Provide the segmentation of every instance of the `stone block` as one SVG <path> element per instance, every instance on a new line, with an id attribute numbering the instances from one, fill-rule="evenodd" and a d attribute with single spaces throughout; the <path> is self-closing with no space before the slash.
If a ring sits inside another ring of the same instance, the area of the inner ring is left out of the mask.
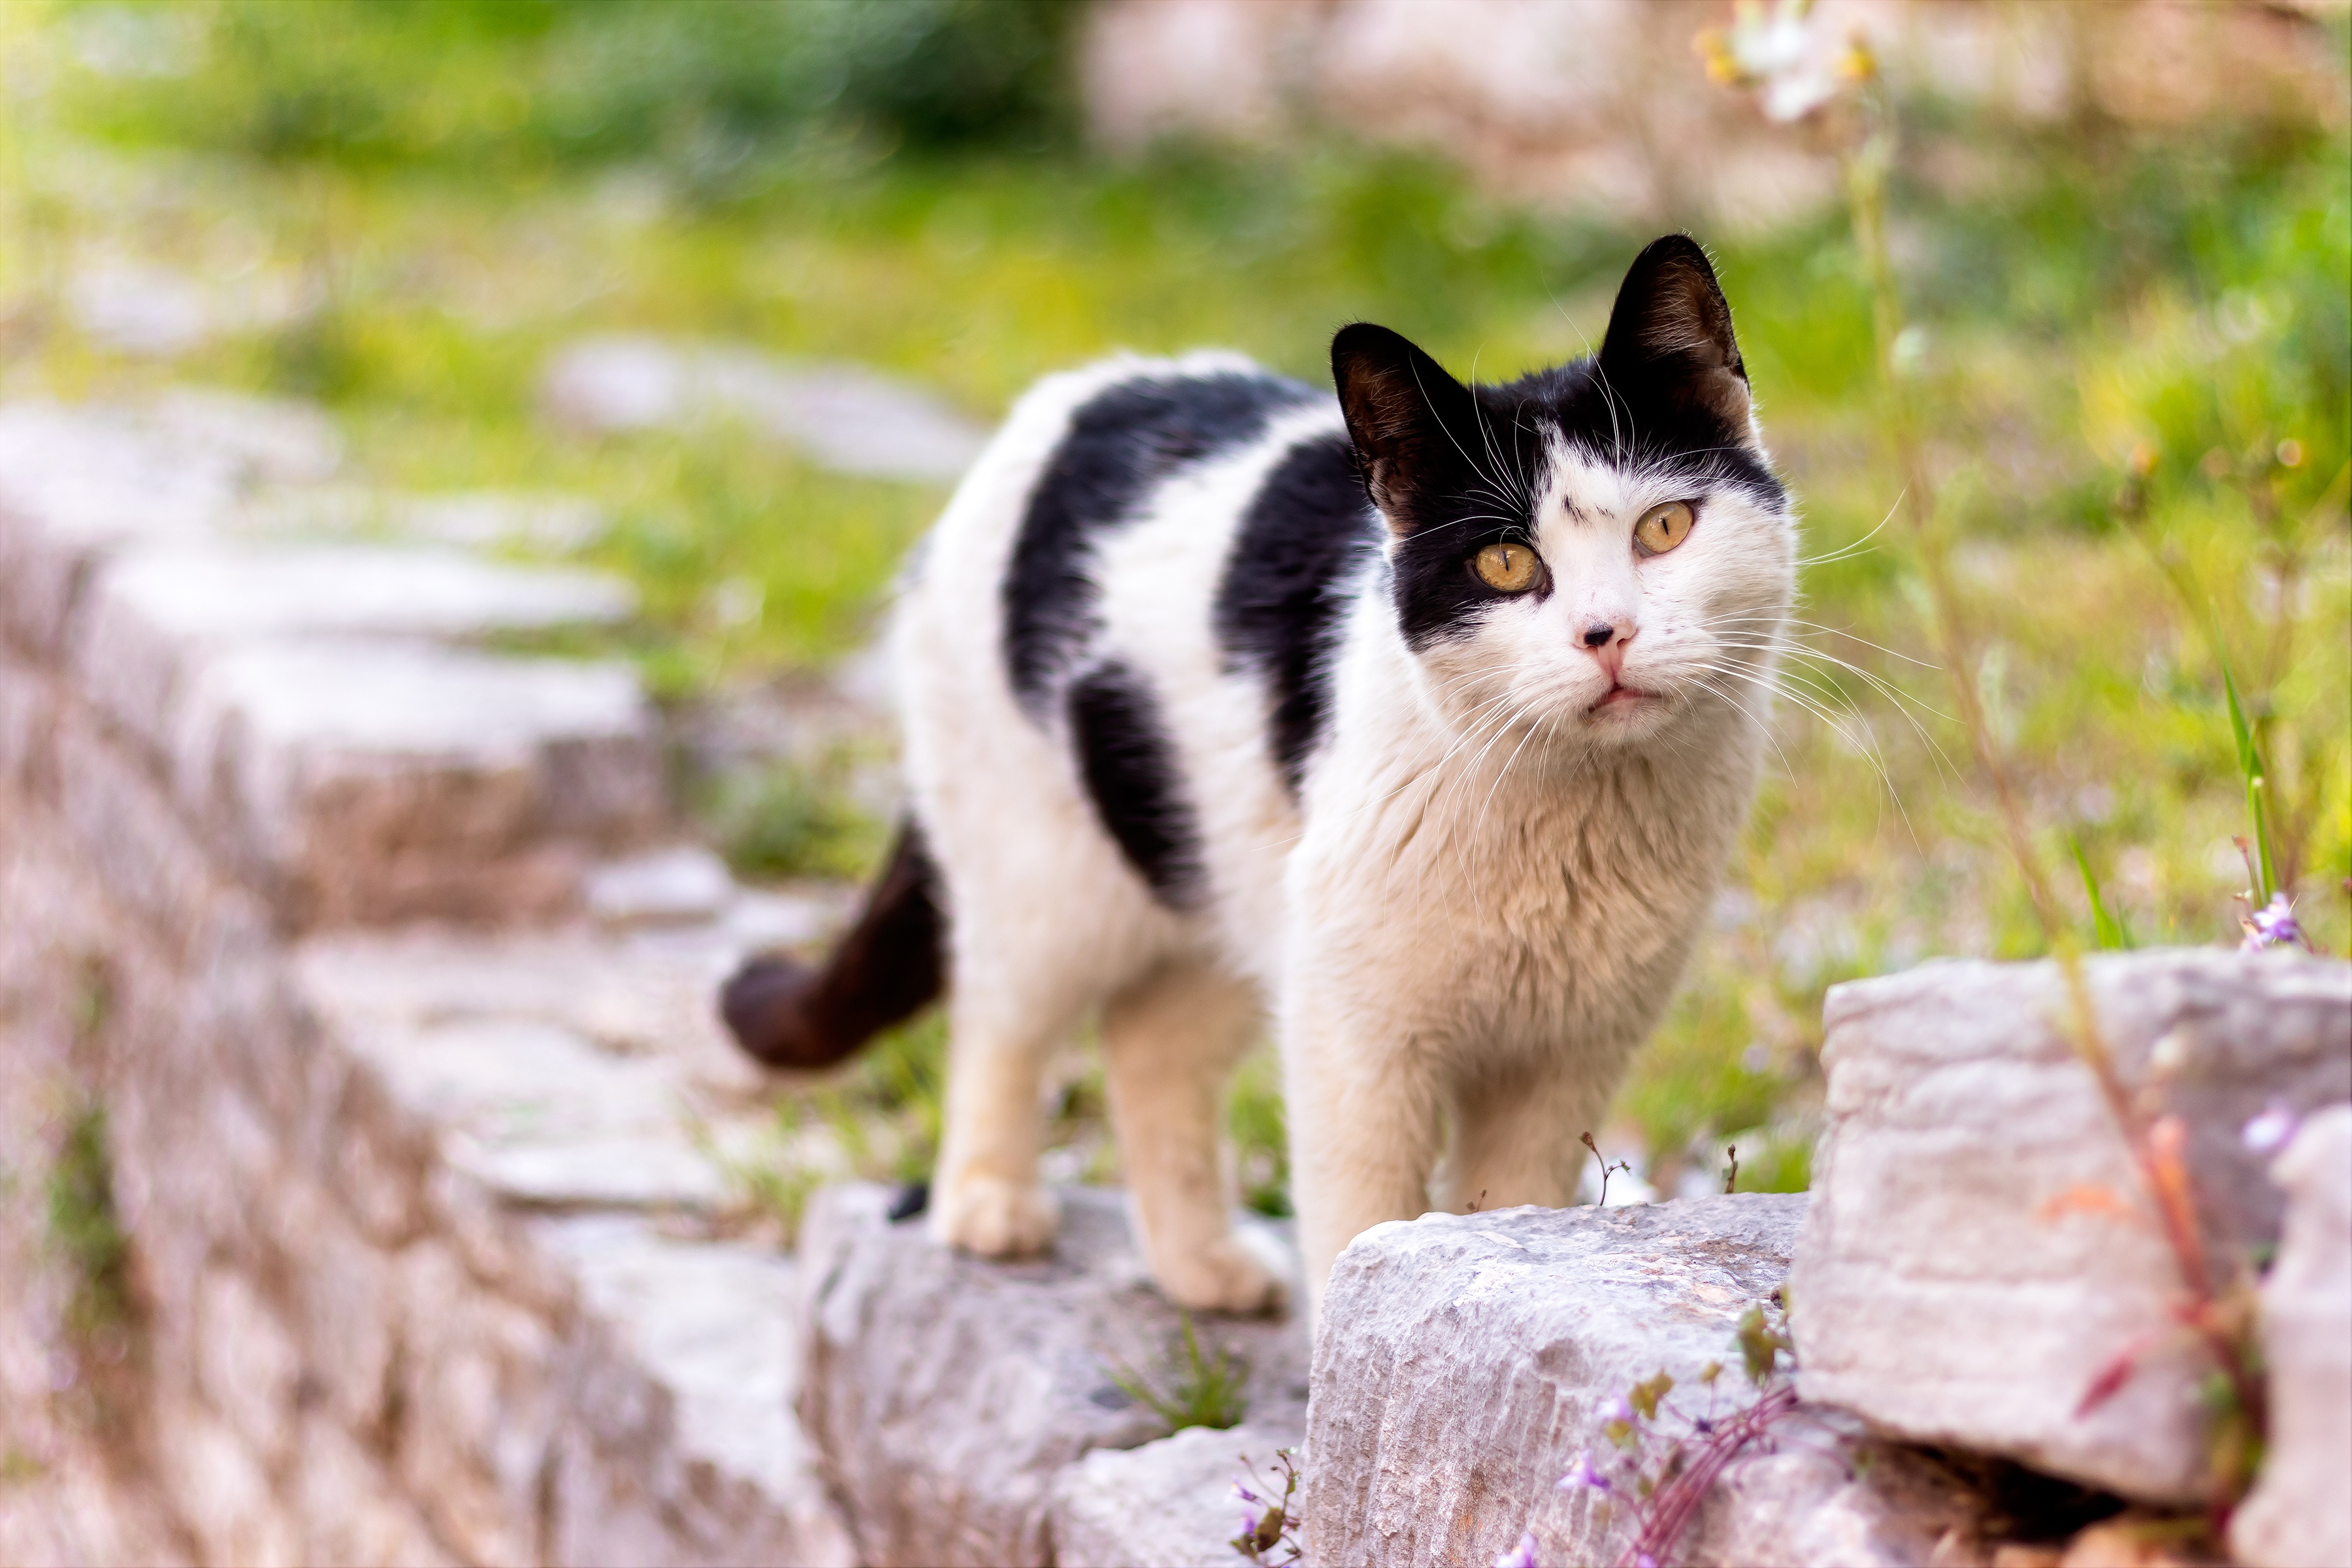
<path id="1" fill-rule="evenodd" d="M 1760 1564 L 1832 1568 L 1960 1568 L 1984 1561 L 1985 1533 L 2003 1521 L 1970 1481 L 1926 1451 L 1869 1439 L 1853 1417 L 1817 1407 L 1801 1407 L 1773 1426 L 1768 1446 L 1752 1448 L 1731 1461 L 1701 1509 L 1682 1548 L 1681 1560 L 1696 1568 L 1749 1568 Z"/>
<path id="2" fill-rule="evenodd" d="M 669 1061 L 658 1057 L 615 1057 L 561 1026 L 526 1018 L 464 1019 L 418 1028 L 362 1024 L 345 1031 L 342 1041 L 373 1068 L 410 1115 L 439 1131 L 443 1155 L 454 1168 L 514 1201 L 546 1206 L 716 1206 L 728 1196 L 724 1176 L 688 1135 L 683 1096 Z"/>
<path id="3" fill-rule="evenodd" d="M 1307 1419 L 1308 1482 L 1304 1539 L 1312 1562 L 1408 1565 L 1491 1562 L 1531 1531 L 1542 1562 L 1613 1561 L 1633 1537 L 1633 1520 L 1589 1491 L 1558 1492 L 1555 1485 L 1582 1452 L 1606 1456 L 1609 1408 L 1637 1383 L 1664 1370 L 1690 1397 L 1707 1362 L 1738 1363 L 1733 1336 L 1740 1315 L 1780 1287 L 1806 1201 L 1801 1195 L 1737 1195 L 1602 1210 L 1519 1208 L 1383 1224 L 1360 1236 L 1336 1262 L 1324 1301 Z"/>
<path id="4" fill-rule="evenodd" d="M 958 478 L 980 450 L 985 433 L 935 395 L 862 367 L 845 363 L 787 363 L 742 349 L 668 342 L 650 337 L 607 337 L 582 341 L 558 353 L 542 378 L 542 404 L 553 417 L 575 428 L 602 433 L 699 426 L 732 421 L 802 449 L 819 463 L 846 472 L 892 479 L 942 481 Z"/>
<path id="5" fill-rule="evenodd" d="M 552 1475 L 554 1435 L 562 1416 L 554 1373 L 556 1337 L 542 1320 L 477 1288 L 447 1246 L 429 1240 L 415 1243 L 401 1256 L 402 1411 L 395 1473 L 456 1556 L 488 1568 L 516 1568 L 547 1560 L 541 1500 Z"/>
<path id="6" fill-rule="evenodd" d="M 574 1403 L 558 1505 L 556 1559 L 580 1564 L 775 1562 L 846 1566 L 857 1561 L 846 1527 L 818 1476 L 791 1410 L 798 1370 L 793 1357 L 793 1264 L 750 1246 L 670 1239 L 632 1216 L 595 1215 L 545 1222 L 538 1236 L 579 1281 L 583 1310 L 575 1345 Z"/>
<path id="7" fill-rule="evenodd" d="M 421 1515 L 399 1491 L 381 1464 L 333 1419 L 313 1415 L 302 1422 L 291 1493 L 305 1543 L 304 1561 L 313 1568 L 454 1568 L 456 1559 L 436 1541 Z"/>
<path id="8" fill-rule="evenodd" d="M 499 658 L 456 649 L 385 643 L 277 643 L 237 647 L 207 662 L 190 701 L 190 731 L 213 742 L 181 751 L 181 778 L 206 785 L 202 812 L 235 821 L 257 870 L 279 888 L 282 909 L 300 925 L 434 916 L 477 920 L 546 916 L 572 907 L 588 846 L 625 846 L 654 829 L 667 811 L 649 711 L 632 671 L 619 665 Z"/>
<path id="9" fill-rule="evenodd" d="M 92 563 L 105 552 L 131 541 L 200 540 L 216 528 L 247 478 L 246 467 L 235 454 L 174 439 L 125 409 L 75 408 L 37 399 L 0 405 L 0 633 L 46 661 L 59 658 Z"/>
<path id="10" fill-rule="evenodd" d="M 1231 1429 L 1192 1427 L 1130 1449 L 1096 1448 L 1057 1472 L 1052 1488 L 1051 1536 L 1055 1568 L 1235 1568 L 1247 1561 L 1230 1544 L 1242 1531 L 1246 1505 L 1234 1495 L 1234 1483 L 1255 1467 L 1252 1489 L 1265 1496 L 1258 1482 L 1276 1472 L 1271 1459 L 1276 1450 L 1300 1443 L 1301 1430 L 1247 1423 Z"/>
<path id="11" fill-rule="evenodd" d="M 621 928 L 707 921 L 719 915 L 735 896 L 734 883 L 723 861 L 698 846 L 679 846 L 601 865 L 588 876 L 584 899 L 589 914 L 602 924 Z"/>
<path id="12" fill-rule="evenodd" d="M 297 947 L 294 964 L 308 1005 L 340 1028 L 368 1026 L 406 1028 L 466 1020 L 508 1018 L 540 1022 L 583 1037 L 608 1056 L 664 1058 L 676 1074 L 674 1094 L 699 1116 L 716 1118 L 730 1109 L 763 1107 L 764 1079 L 726 1034 L 712 1002 L 718 987 L 745 951 L 745 942 L 728 926 L 642 931 L 609 936 L 577 929 L 503 933 L 495 939 L 425 929 L 380 933 L 320 933 Z"/>
<path id="13" fill-rule="evenodd" d="M 2311 1116 L 2273 1169 L 2289 1201 L 2280 1247 L 2263 1291 L 2262 1334 L 2269 1386 L 2270 1428 L 2264 1465 L 2255 1488 L 2231 1519 L 2229 1540 L 2237 1560 L 2258 1568 L 2352 1563 L 2352 1106 L 2338 1105 Z"/>
<path id="14" fill-rule="evenodd" d="M 593 574 L 493 564 L 448 550 L 374 545 L 215 542 L 142 547 L 123 552 L 97 568 L 72 656 L 78 677 L 93 700 L 163 757 L 186 751 L 184 767 L 202 766 L 209 737 L 186 733 L 192 721 L 214 716 L 188 710 L 206 658 L 224 647 L 256 642 L 311 638 L 410 637 L 459 639 L 573 624 L 617 622 L 632 614 L 634 597 L 623 584 Z"/>
<path id="15" fill-rule="evenodd" d="M 938 1247 L 917 1223 L 890 1224 L 886 1189 L 845 1184 L 814 1196 L 802 1226 L 802 1424 L 855 1528 L 861 1560 L 876 1565 L 1044 1564 L 1051 1561 L 1048 1514 L 1055 1473 L 1094 1448 L 1130 1448 L 1166 1435 L 1166 1424 L 1119 1389 L 1113 1375 L 1123 1365 L 1166 1387 L 1179 1314 L 1149 1282 L 1117 1192 L 1064 1188 L 1061 1231 L 1048 1258 L 1012 1264 L 985 1261 Z M 1276 1426 L 1296 1417 L 1304 1383 L 1305 1346 L 1301 1323 L 1202 1318 L 1198 1329 L 1211 1352 L 1228 1347 L 1250 1363 L 1249 1417 Z"/>
<path id="16" fill-rule="evenodd" d="M 1895 1436 L 1998 1453 L 2055 1474 L 2155 1501 L 2193 1504 L 2206 1488 L 2198 1384 L 2209 1369 L 2174 1317 L 2180 1279 L 2109 1110 L 2063 1031 L 2063 988 L 2055 966 L 1948 963 L 1832 989 L 1826 1008 L 1827 1122 L 1790 1293 L 1806 1398 L 1851 1408 Z M 2239 1134 L 2273 1099 L 2304 1110 L 2352 1096 L 2352 966 L 2293 955 L 2190 950 L 2100 956 L 2088 963 L 2093 994 L 2122 1079 L 2186 1123 L 2187 1156 L 2210 1244 L 2225 1258 L 2276 1237 L 2282 1199 Z M 2113 1399 L 2078 1417 L 2084 1393 L 2123 1353 L 2137 1350 L 2136 1371 Z"/>
<path id="17" fill-rule="evenodd" d="M 47 794 L 54 766 L 56 690 L 48 674 L 9 655 L 5 643 L 0 643 L 0 790 L 25 795 Z"/>
<path id="18" fill-rule="evenodd" d="M 270 1478 L 232 1428 L 192 1399 L 165 1397 L 158 1401 L 155 1417 L 158 1478 L 177 1519 L 194 1539 L 199 1562 L 239 1564 L 243 1568 L 305 1568 L 309 1561 L 299 1520 L 274 1492 Z"/>
<path id="19" fill-rule="evenodd" d="M 298 1417 L 297 1390 L 303 1377 L 303 1359 L 291 1333 L 247 1276 L 233 1268 L 215 1267 L 204 1274 L 192 1306 L 198 1388 L 207 1404 L 225 1417 L 246 1448 L 269 1468 L 278 1468 L 292 1452 Z"/>
<path id="20" fill-rule="evenodd" d="M 342 1429 L 372 1441 L 389 1436 L 399 1324 L 393 1258 L 367 1243 L 332 1201 L 308 1178 L 289 1176 L 260 1199 L 271 1213 L 270 1227 L 290 1297 L 289 1318 L 299 1340 L 306 1403 L 314 1403 Z"/>

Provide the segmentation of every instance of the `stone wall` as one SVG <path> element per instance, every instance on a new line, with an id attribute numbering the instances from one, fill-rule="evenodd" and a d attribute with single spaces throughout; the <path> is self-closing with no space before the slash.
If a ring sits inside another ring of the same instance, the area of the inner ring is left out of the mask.
<path id="1" fill-rule="evenodd" d="M 754 1082 L 708 1017 L 711 984 L 751 944 L 810 934 L 814 908 L 739 892 L 706 854 L 674 847 L 655 717 L 626 667 L 496 653 L 499 637 L 626 616 L 628 593 L 590 574 L 497 564 L 425 537 L 355 537 L 350 522 L 433 511 L 352 500 L 331 426 L 309 410 L 181 393 L 131 408 L 0 407 L 0 1562 L 167 1559 L 246 1563 L 849 1562 L 848 1535 L 805 1464 L 793 1417 L 790 1259 L 730 1235 L 730 1187 L 710 1149 L 761 1116 Z M 102 1126 L 128 1256 L 129 1316 L 91 1322 L 88 1271 L 48 1208 L 66 1128 Z"/>

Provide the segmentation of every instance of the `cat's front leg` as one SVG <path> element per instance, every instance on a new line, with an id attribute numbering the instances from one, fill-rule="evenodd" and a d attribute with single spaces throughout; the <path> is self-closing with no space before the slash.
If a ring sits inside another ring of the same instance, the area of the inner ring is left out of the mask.
<path id="1" fill-rule="evenodd" d="M 1412 1218 L 1428 1210 L 1427 1184 L 1438 1151 L 1438 1081 L 1427 1051 L 1410 1022 L 1366 1003 L 1364 990 L 1318 983 L 1295 972 L 1283 1008 L 1282 1042 L 1293 1190 L 1310 1319 L 1316 1317 L 1331 1267 L 1340 1252 L 1362 1231 L 1390 1220 Z"/>

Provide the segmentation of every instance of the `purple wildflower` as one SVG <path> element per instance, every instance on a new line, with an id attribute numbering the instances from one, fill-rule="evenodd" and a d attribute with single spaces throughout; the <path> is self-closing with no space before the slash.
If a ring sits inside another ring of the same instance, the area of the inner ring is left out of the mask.
<path id="1" fill-rule="evenodd" d="M 2252 1152 L 2266 1155 L 2277 1152 L 2292 1140 L 2300 1121 L 2293 1109 L 2284 1101 L 2273 1098 L 2263 1111 L 2248 1120 L 2242 1130 L 2242 1143 Z"/>
<path id="2" fill-rule="evenodd" d="M 1645 1552 L 1639 1554 L 1635 1560 L 1635 1568 L 1658 1568 L 1655 1558 L 1651 1554 Z"/>
<path id="3" fill-rule="evenodd" d="M 1260 1517 L 1255 1511 L 1244 1509 L 1240 1537 L 1244 1540 L 1250 1540 L 1255 1538 L 1258 1531 Z"/>
<path id="4" fill-rule="evenodd" d="M 1613 1489 L 1611 1481 L 1591 1464 L 1589 1450 L 1580 1453 L 1573 1467 L 1556 1484 L 1556 1490 L 1570 1491 L 1580 1489 L 1590 1489 L 1608 1493 Z"/>
<path id="5" fill-rule="evenodd" d="M 2245 934 L 2241 951 L 2253 952 L 2274 946 L 2304 946 L 2304 937 L 2289 900 L 2284 893 L 2274 893 L 2265 909 L 2253 911 L 2242 923 Z"/>
<path id="6" fill-rule="evenodd" d="M 1635 1413 L 1627 1397 L 1620 1395 L 1608 1409 L 1605 1414 L 1609 1419 L 1630 1423 L 1635 1418 Z"/>
<path id="7" fill-rule="evenodd" d="M 1237 1479 L 1233 1484 L 1232 1494 L 1240 1500 L 1250 1503 L 1257 1503 L 1263 1500 Z"/>
<path id="8" fill-rule="evenodd" d="M 1539 1568 L 1536 1553 L 1536 1540 L 1531 1531 L 1523 1533 L 1515 1549 L 1497 1557 L 1495 1561 L 1495 1568 Z"/>

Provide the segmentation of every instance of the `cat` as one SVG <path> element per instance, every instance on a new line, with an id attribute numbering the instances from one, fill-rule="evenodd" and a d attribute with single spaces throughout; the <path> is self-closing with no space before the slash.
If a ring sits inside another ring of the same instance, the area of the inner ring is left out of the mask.
<path id="1" fill-rule="evenodd" d="M 861 916 L 822 967 L 755 958 L 727 984 L 721 1011 L 743 1045 L 774 1066 L 823 1067 L 946 993 L 950 1042 L 944 1129 L 927 1224 L 938 1240 L 994 1258 L 1047 1247 L 1057 1212 L 1038 1174 L 1043 1058 L 1087 1015 L 1098 1011 L 1109 1106 L 1146 1261 L 1164 1292 L 1188 1308 L 1247 1312 L 1276 1305 L 1279 1274 L 1234 1232 L 1219 1133 L 1223 1086 L 1271 1016 L 1282 1058 L 1295 1205 L 1310 1317 L 1334 1258 L 1369 1226 L 1439 1206 L 1563 1205 L 1628 1058 L 1660 1017 L 1706 919 L 1754 790 L 1796 562 L 1793 505 L 1763 446 L 1727 306 L 1702 247 L 1669 235 L 1632 263 L 1598 353 L 1499 385 L 1465 386 L 1394 331 L 1349 324 L 1330 345 L 1337 399 L 1227 353 L 1112 360 L 1043 381 L 1021 399 L 908 565 L 891 630 L 911 807 Z"/>

